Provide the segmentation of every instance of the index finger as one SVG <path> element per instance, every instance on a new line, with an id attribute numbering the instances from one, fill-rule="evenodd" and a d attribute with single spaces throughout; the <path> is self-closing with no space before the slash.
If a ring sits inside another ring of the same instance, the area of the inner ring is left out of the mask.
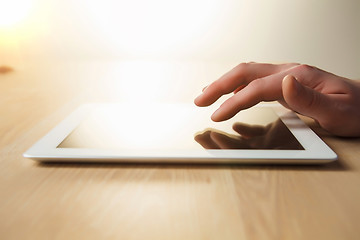
<path id="1" fill-rule="evenodd" d="M 248 84 L 255 79 L 261 78 L 270 75 L 283 71 L 297 65 L 293 63 L 287 64 L 275 64 L 253 63 L 242 63 L 237 66 L 224 75 L 219 79 L 215 81 L 206 88 L 201 95 L 196 98 L 194 102 L 198 106 L 209 106 L 222 96 L 222 95 L 230 93 L 234 91 L 240 87 Z"/>

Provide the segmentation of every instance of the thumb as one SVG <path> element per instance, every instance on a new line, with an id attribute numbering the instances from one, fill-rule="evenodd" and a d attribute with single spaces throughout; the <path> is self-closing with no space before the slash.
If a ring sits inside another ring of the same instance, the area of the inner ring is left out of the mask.
<path id="1" fill-rule="evenodd" d="M 332 100 L 327 96 L 308 87 L 303 85 L 298 81 L 296 80 L 294 76 L 288 75 L 283 78 L 282 84 L 282 88 L 284 100 L 291 109 L 303 115 L 313 118 L 321 123 L 326 120 L 331 112 Z"/>

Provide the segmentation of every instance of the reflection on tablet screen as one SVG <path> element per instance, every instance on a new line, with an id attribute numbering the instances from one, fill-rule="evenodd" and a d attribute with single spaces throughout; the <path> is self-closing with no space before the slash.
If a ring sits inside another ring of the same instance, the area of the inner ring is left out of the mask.
<path id="1" fill-rule="evenodd" d="M 195 140 L 206 149 L 277 149 L 300 150 L 304 149 L 292 134 L 279 117 L 277 120 L 265 126 L 257 125 L 251 125 L 240 122 L 233 123 L 233 130 L 239 134 L 231 134 L 214 129 L 207 129 L 200 133 L 196 134 Z"/>
<path id="2" fill-rule="evenodd" d="M 203 109 L 196 108 L 174 107 L 169 104 L 158 109 L 142 109 L 124 108 L 120 109 L 108 108 L 102 108 L 94 109 L 61 143 L 57 148 L 83 148 L 106 149 L 119 149 L 139 151 L 144 150 L 172 150 L 211 149 L 277 149 L 300 150 L 304 149 L 286 126 L 271 108 L 258 108 L 246 110 L 241 112 L 233 118 L 224 122 L 217 123 L 210 121 L 210 112 Z"/>

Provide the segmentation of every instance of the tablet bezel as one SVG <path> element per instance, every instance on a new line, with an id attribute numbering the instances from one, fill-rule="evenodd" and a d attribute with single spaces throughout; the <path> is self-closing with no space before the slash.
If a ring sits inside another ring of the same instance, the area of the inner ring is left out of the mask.
<path id="1" fill-rule="evenodd" d="M 101 107 L 102 104 L 87 104 L 81 106 L 55 127 L 28 150 L 24 153 L 24 157 L 43 162 L 143 162 L 162 163 L 160 162 L 175 163 L 248 163 L 255 164 L 259 163 L 272 164 L 318 164 L 330 162 L 336 160 L 337 156 L 307 125 L 293 112 L 283 107 L 279 104 L 260 104 L 253 107 L 260 108 L 271 108 L 280 118 L 299 142 L 304 148 L 304 150 L 271 150 L 235 149 L 187 150 L 175 150 L 154 151 L 150 150 L 138 151 L 130 151 L 107 149 L 71 148 L 57 148 L 60 143 L 73 131 L 90 112 L 95 107 Z M 117 104 L 117 108 L 121 108 L 121 104 Z M 194 107 L 189 104 L 181 104 L 182 106 L 187 105 Z M 174 104 L 175 107 L 179 104 Z"/>

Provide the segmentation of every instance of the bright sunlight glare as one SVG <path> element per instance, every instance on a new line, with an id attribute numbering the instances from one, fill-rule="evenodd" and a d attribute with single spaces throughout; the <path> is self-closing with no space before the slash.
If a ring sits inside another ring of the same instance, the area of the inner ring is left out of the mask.
<path id="1" fill-rule="evenodd" d="M 149 61 L 128 61 L 121 64 L 118 68 L 119 74 L 116 75 L 120 78 L 115 82 L 113 84 L 113 88 L 119 90 L 118 94 L 122 96 L 125 100 L 131 100 L 131 102 L 149 102 L 158 101 L 162 99 L 166 98 L 167 90 L 171 89 L 170 83 L 171 83 L 170 79 L 172 79 L 171 70 L 171 65 L 165 62 Z"/>
<path id="2" fill-rule="evenodd" d="M 31 9 L 32 5 L 32 0 L 3 0 L 1 1 L 0 2 L 0 28 L 9 28 L 23 20 L 29 13 Z"/>
<path id="3" fill-rule="evenodd" d="M 191 41 L 205 35 L 207 30 L 219 19 L 215 16 L 221 12 L 222 5 L 220 0 L 185 0 L 179 1 L 157 0 L 150 1 L 144 0 L 134 0 L 130 1 L 112 0 L 94 1 L 87 1 L 86 7 L 89 11 L 89 15 L 93 20 L 102 30 L 102 34 L 105 38 L 109 39 L 109 43 L 117 47 L 121 50 L 135 55 L 144 53 L 149 54 L 168 51 L 176 49 L 180 51 Z"/>

